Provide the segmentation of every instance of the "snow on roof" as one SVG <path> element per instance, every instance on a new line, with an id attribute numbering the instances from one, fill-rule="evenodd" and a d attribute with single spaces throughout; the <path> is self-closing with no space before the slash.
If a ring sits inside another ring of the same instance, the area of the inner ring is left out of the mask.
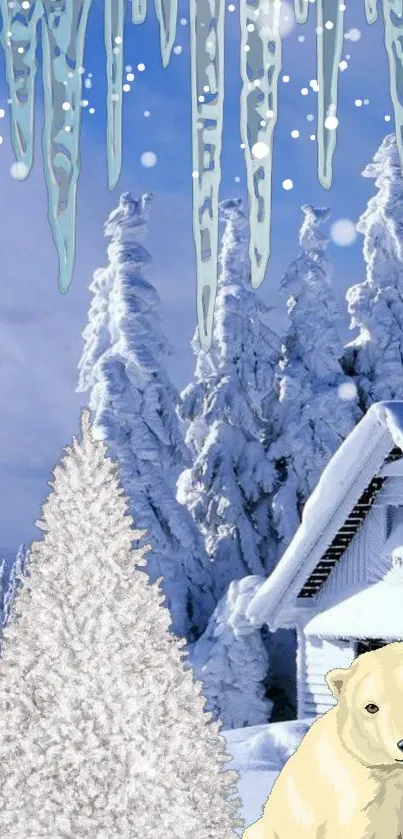
<path id="1" fill-rule="evenodd" d="M 322 638 L 340 638 L 341 634 L 344 638 L 378 638 L 386 641 L 403 640 L 403 579 L 397 582 L 391 577 L 390 582 L 386 579 L 353 594 L 334 606 L 319 613 L 306 624 L 304 631 L 306 635 Z"/>
<path id="2" fill-rule="evenodd" d="M 293 621 L 287 615 L 287 611 L 296 606 L 296 599 L 299 592 L 345 521 L 354 506 L 374 476 L 378 474 L 387 455 L 395 445 L 403 450 L 403 401 L 378 402 L 371 407 L 332 457 L 304 508 L 301 525 L 277 566 L 252 599 L 246 611 L 247 617 L 255 627 L 267 623 L 272 630 L 282 626 L 293 626 Z"/>

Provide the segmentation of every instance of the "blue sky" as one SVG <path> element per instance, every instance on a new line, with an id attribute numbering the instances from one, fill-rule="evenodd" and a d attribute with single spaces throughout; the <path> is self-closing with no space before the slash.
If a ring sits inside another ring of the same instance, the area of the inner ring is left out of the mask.
<path id="1" fill-rule="evenodd" d="M 161 68 L 158 32 L 152 8 L 143 27 L 126 26 L 125 63 L 133 66 L 135 79 L 124 101 L 124 165 L 118 188 L 111 194 L 106 186 L 105 115 L 105 64 L 103 46 L 103 1 L 94 0 L 86 46 L 85 66 L 93 86 L 84 93 L 95 113 L 84 110 L 81 149 L 82 174 L 79 187 L 76 272 L 70 291 L 62 297 L 57 290 L 57 260 L 48 223 L 41 150 L 41 96 L 39 91 L 37 106 L 35 167 L 26 183 L 16 182 L 9 173 L 13 160 L 9 139 L 7 95 L 2 57 L 0 61 L 0 104 L 7 112 L 0 125 L 3 142 L 0 148 L 0 347 L 0 392 L 1 396 L 0 457 L 1 494 L 0 547 L 8 553 L 37 534 L 34 524 L 45 496 L 52 469 L 78 426 L 79 408 L 86 398 L 75 393 L 77 369 L 89 300 L 88 286 L 94 270 L 107 261 L 102 225 L 121 192 L 130 189 L 135 196 L 147 189 L 155 192 L 148 244 L 154 260 L 152 279 L 162 299 L 165 330 L 176 351 L 169 367 L 176 386 L 184 387 L 192 373 L 193 363 L 189 345 L 196 321 L 195 271 L 191 223 L 191 186 L 189 26 L 179 24 L 176 44 L 182 46 L 182 54 L 174 54 L 166 71 Z M 316 97 L 308 82 L 316 78 L 314 18 L 315 6 L 311 6 L 309 24 L 292 28 L 283 42 L 283 74 L 290 77 L 288 84 L 280 80 L 280 111 L 275 140 L 273 190 L 272 255 L 266 279 L 258 293 L 284 313 L 284 304 L 277 291 L 280 277 L 296 249 L 303 202 L 331 207 L 332 219 L 345 218 L 356 220 L 374 190 L 374 184 L 359 174 L 394 123 L 384 121 L 385 114 L 392 114 L 388 86 L 387 64 L 381 25 L 367 26 L 361 4 L 355 0 L 346 11 L 346 32 L 356 27 L 362 34 L 358 41 L 345 40 L 344 53 L 350 55 L 347 70 L 340 75 L 338 144 L 334 160 L 334 184 L 330 191 L 322 190 L 316 179 L 316 144 L 308 138 L 315 130 L 315 122 L 307 122 L 306 114 L 316 114 Z M 225 119 L 222 197 L 245 196 L 245 177 L 239 130 L 239 37 L 237 12 L 227 12 Z M 331 244 L 335 289 L 344 309 L 345 288 L 364 277 L 360 236 L 354 245 L 344 249 Z M 157 165 L 145 169 L 139 161 L 145 150 L 157 154 Z M 287 192 L 281 187 L 284 178 L 292 178 L 295 188 Z M 187 18 L 187 3 L 180 2 L 180 18 Z M 357 108 L 354 100 L 367 98 L 370 104 Z M 301 96 L 301 87 L 309 87 L 309 96 Z M 299 129 L 299 139 L 292 139 L 291 130 Z M 136 70 L 141 61 L 147 66 L 143 73 Z M 347 315 L 341 328 L 347 337 Z"/>

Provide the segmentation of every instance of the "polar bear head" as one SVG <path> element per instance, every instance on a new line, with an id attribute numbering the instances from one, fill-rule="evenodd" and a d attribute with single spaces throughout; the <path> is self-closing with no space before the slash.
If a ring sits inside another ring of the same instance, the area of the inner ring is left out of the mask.
<path id="1" fill-rule="evenodd" d="M 338 731 L 343 745 L 361 762 L 370 767 L 380 766 L 401 766 L 403 773 L 403 642 L 395 642 L 376 650 L 364 653 L 355 660 L 349 669 L 334 669 L 327 674 L 326 680 L 337 702 L 335 710 Z"/>

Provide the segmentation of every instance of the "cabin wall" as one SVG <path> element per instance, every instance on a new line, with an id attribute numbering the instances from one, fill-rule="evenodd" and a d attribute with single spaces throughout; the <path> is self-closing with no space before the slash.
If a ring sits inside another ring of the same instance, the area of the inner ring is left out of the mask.
<path id="1" fill-rule="evenodd" d="M 389 477 L 386 481 L 375 501 L 376 509 L 378 515 L 379 525 L 373 534 L 371 546 L 371 552 L 368 558 L 367 576 L 368 582 L 372 583 L 384 579 L 386 575 L 390 573 L 391 569 L 391 558 L 386 547 L 387 537 L 387 511 L 391 506 L 397 513 L 397 508 L 403 508 L 403 477 Z M 392 528 L 396 527 L 396 522 L 392 523 Z"/>
<path id="2" fill-rule="evenodd" d="M 382 505 L 389 504 L 398 506 L 403 504 L 403 476 L 393 476 L 386 479 L 382 487 L 375 500 L 375 504 Z"/>
<path id="3" fill-rule="evenodd" d="M 373 557 L 379 558 L 382 553 L 382 546 L 385 530 L 384 520 L 385 512 L 384 506 L 374 506 L 371 510 L 347 549 L 314 599 L 313 605 L 316 613 L 345 599 L 351 591 L 358 589 L 370 581 L 371 574 L 370 570 L 374 565 Z M 340 635 L 342 635 L 342 627 L 340 627 Z"/>
<path id="4" fill-rule="evenodd" d="M 325 681 L 325 675 L 333 668 L 348 668 L 352 663 L 355 657 L 355 649 L 354 642 L 337 639 L 327 640 L 314 637 L 307 637 L 302 629 L 298 629 L 297 675 L 297 698 L 298 718 L 310 718 L 326 712 L 335 705 L 335 700 Z"/>

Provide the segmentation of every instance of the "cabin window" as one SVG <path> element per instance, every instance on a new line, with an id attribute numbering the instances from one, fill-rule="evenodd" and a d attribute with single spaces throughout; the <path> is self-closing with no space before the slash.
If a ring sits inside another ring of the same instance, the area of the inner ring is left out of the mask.
<path id="1" fill-rule="evenodd" d="M 394 506 L 388 505 L 386 508 L 386 539 L 388 539 L 392 532 L 399 524 L 403 523 L 403 506 Z"/>
<path id="2" fill-rule="evenodd" d="M 386 645 L 389 642 L 379 639 L 362 639 L 355 643 L 355 658 L 359 657 L 363 653 L 378 649 Z"/>

